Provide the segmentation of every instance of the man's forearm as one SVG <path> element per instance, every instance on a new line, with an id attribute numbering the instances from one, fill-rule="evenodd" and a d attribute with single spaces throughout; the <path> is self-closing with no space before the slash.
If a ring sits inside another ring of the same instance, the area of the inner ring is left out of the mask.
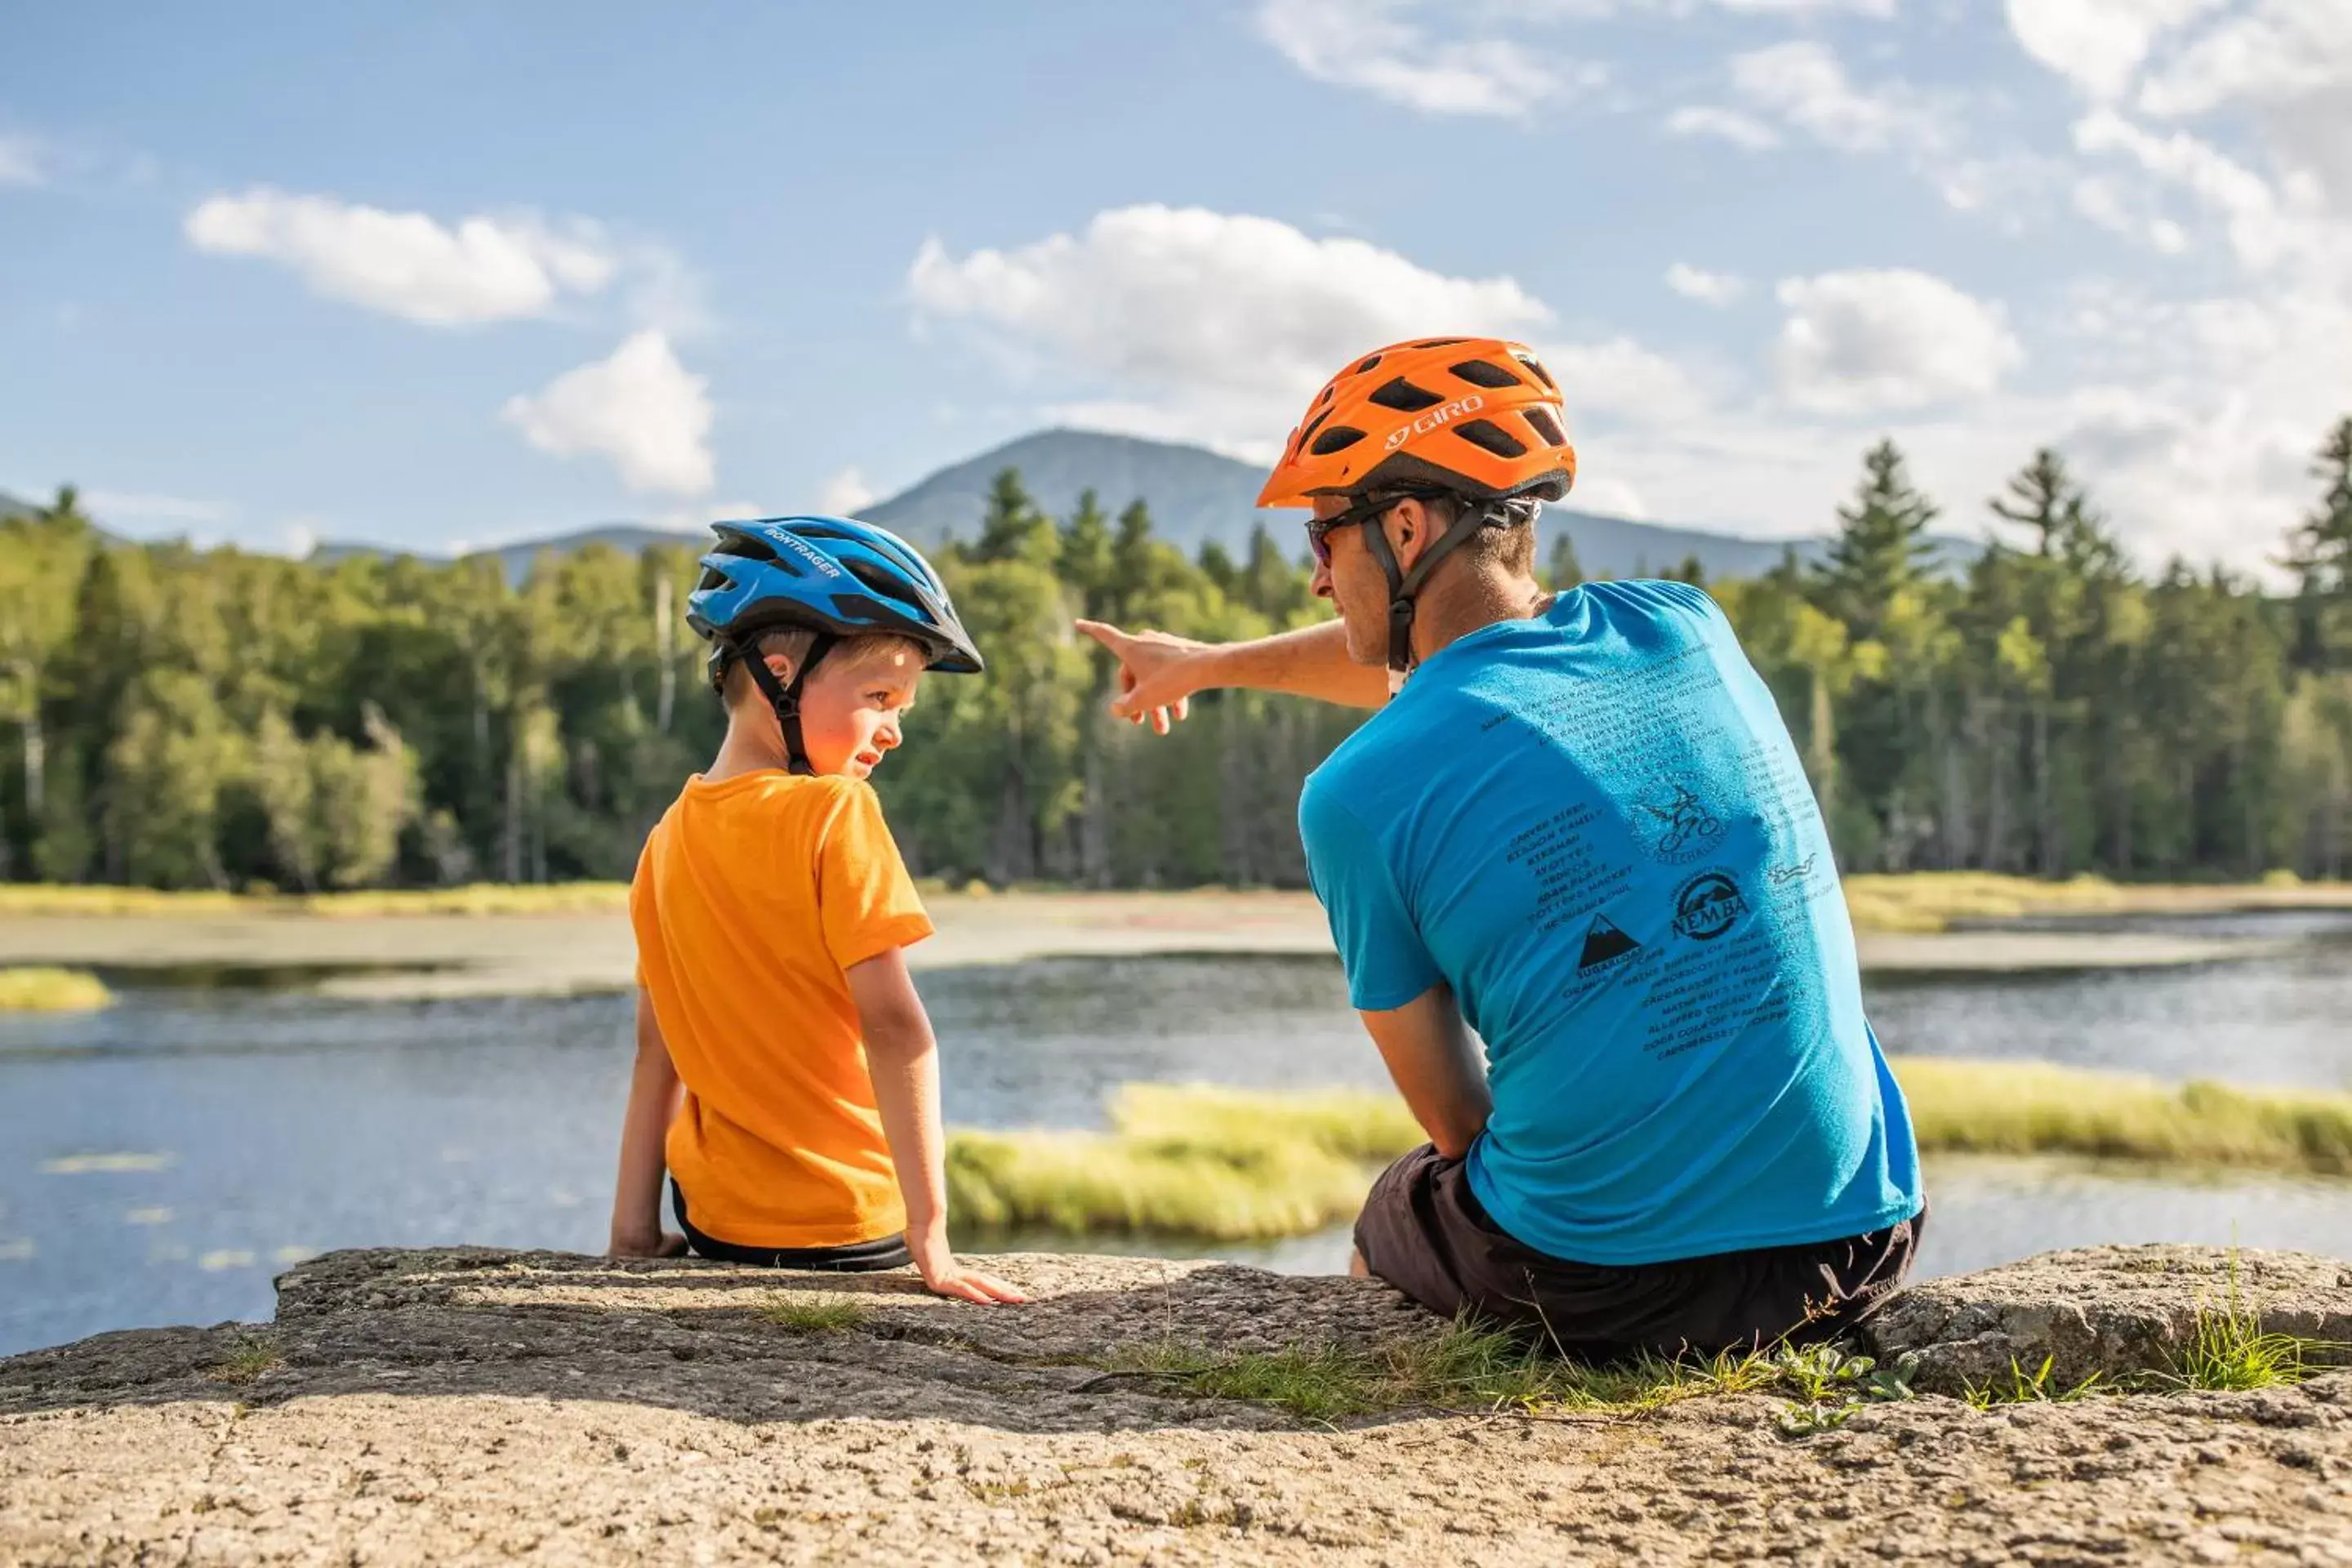
<path id="1" fill-rule="evenodd" d="M 1356 663 L 1348 653 L 1344 623 L 1335 620 L 1242 642 L 1213 646 L 1206 650 L 1206 670 L 1213 686 L 1283 692 L 1355 708 L 1379 708 L 1389 696 L 1386 668 Z"/>

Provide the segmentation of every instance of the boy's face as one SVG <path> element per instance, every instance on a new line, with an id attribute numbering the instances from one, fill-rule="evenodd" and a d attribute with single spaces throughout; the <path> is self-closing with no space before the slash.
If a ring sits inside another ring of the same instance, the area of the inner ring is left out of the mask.
<path id="1" fill-rule="evenodd" d="M 819 662 L 803 687 L 801 708 L 803 743 L 812 766 L 821 774 L 867 778 L 887 752 L 902 742 L 901 716 L 913 705 L 923 666 L 920 655 L 904 647 L 892 647 L 886 652 L 849 660 Z"/>

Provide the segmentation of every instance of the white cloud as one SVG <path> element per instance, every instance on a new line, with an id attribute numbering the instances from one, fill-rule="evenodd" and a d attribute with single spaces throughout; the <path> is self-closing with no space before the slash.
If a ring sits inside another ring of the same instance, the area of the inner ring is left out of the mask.
<path id="1" fill-rule="evenodd" d="M 1597 89 L 1607 78 L 1601 66 L 1538 56 L 1513 38 L 1499 37 L 1435 39 L 1406 18 L 1416 0 L 1262 0 L 1255 16 L 1258 32 L 1300 70 L 1316 80 L 1361 89 L 1423 113 L 1525 118 L 1538 102 L 1572 89 Z"/>
<path id="2" fill-rule="evenodd" d="M 19 134 L 0 135 L 0 186 L 37 187 L 46 184 L 48 176 L 47 160 L 43 147 L 31 137 Z"/>
<path id="3" fill-rule="evenodd" d="M 1780 136 L 1770 127 L 1748 115 L 1723 107 L 1700 105 L 1679 108 L 1669 116 L 1665 125 L 1671 134 L 1687 137 L 1710 137 L 1726 141 L 1751 152 L 1769 150 L 1780 145 Z"/>
<path id="4" fill-rule="evenodd" d="M 1740 55 L 1731 62 L 1734 89 L 1753 107 L 1767 111 L 1828 145 L 1851 153 L 1937 147 L 1948 140 L 1944 114 L 1916 89 L 1898 82 L 1873 90 L 1856 87 L 1832 49 L 1814 41 L 1798 40 Z"/>
<path id="5" fill-rule="evenodd" d="M 629 489 L 698 496 L 711 489 L 716 474 L 708 439 L 713 415 L 705 378 L 690 374 L 680 364 L 665 332 L 648 329 L 630 336 L 609 358 L 575 368 L 555 378 L 538 395 L 509 398 L 500 416 L 521 429 L 532 446 L 562 457 L 597 454 L 611 458 Z"/>
<path id="6" fill-rule="evenodd" d="M 614 273 L 616 261 L 593 231 L 581 225 L 561 235 L 532 217 L 469 216 L 448 227 L 424 213 L 386 211 L 327 196 L 292 195 L 260 186 L 241 195 L 212 196 L 189 213 L 184 229 L 191 243 L 208 253 L 266 258 L 291 268 L 316 292 L 422 323 L 446 326 L 544 314 L 562 294 L 592 294 L 605 287 Z"/>
<path id="7" fill-rule="evenodd" d="M 1788 311 L 1777 346 L 1782 391 L 1801 408 L 1830 414 L 1859 414 L 1882 409 L 1908 409 L 1991 393 L 2025 356 L 1999 308 L 1975 299 L 1939 278 L 1910 269 L 1837 271 L 1780 283 L 1778 298 Z"/>
<path id="8" fill-rule="evenodd" d="M 1713 272 L 1677 262 L 1669 267 L 1664 276 L 1667 286 L 1675 292 L 1684 297 L 1716 307 L 1729 306 L 1745 293 L 1746 281 L 1734 274 Z"/>
<path id="9" fill-rule="evenodd" d="M 1587 476 L 1580 477 L 1567 505 L 1575 510 L 1640 521 L 1649 520 L 1652 514 L 1642 492 L 1626 479 L 1613 475 L 1596 477 Z"/>
<path id="10" fill-rule="evenodd" d="M 2276 103 L 2352 81 L 2352 7 L 2338 0 L 2260 0 L 2242 13 L 2221 20 L 2147 77 L 2138 99 L 2145 111 L 2169 117 L 2203 114 L 2231 102 Z"/>
<path id="11" fill-rule="evenodd" d="M 2007 17 L 2013 36 L 2030 56 L 2095 99 L 2111 99 L 2122 94 L 2158 38 L 2221 4 L 2224 0 L 2006 0 Z"/>
<path id="12" fill-rule="evenodd" d="M 853 516 L 877 499 L 877 493 L 855 467 L 843 468 L 827 479 L 820 488 L 817 501 L 817 511 L 836 516 Z"/>
<path id="13" fill-rule="evenodd" d="M 1522 335 L 1550 321 L 1551 311 L 1510 278 L 1465 279 L 1428 271 L 1398 254 L 1348 237 L 1313 237 L 1275 219 L 1145 205 L 1100 212 L 1079 235 L 1058 234 L 1017 248 L 952 256 L 935 239 L 925 241 L 909 271 L 910 294 L 923 311 L 991 327 L 1009 350 L 1100 384 L 1101 395 L 1060 405 L 1062 412 L 1151 407 L 1165 423 L 1157 433 L 1225 441 L 1263 441 L 1286 432 L 1306 397 L 1349 356 L 1386 342 L 1436 331 Z"/>
<path id="14" fill-rule="evenodd" d="M 2116 153 L 2126 156 L 2157 179 L 2179 187 L 2222 219 L 2231 246 L 2241 262 L 2257 271 L 2269 269 L 2293 255 L 2324 260 L 2349 237 L 2343 227 L 2327 220 L 2322 191 L 2307 177 L 2291 176 L 2277 186 L 2203 140 L 2181 131 L 2159 136 L 2107 110 L 2096 110 L 2078 122 L 2073 134 L 2077 150 L 2086 154 Z"/>

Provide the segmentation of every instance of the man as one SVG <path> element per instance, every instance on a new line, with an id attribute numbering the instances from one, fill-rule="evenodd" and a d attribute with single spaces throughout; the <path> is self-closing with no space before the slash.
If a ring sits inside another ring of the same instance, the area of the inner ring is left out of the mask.
<path id="1" fill-rule="evenodd" d="M 1875 1309 L 1910 1268 L 1924 1205 L 1908 1112 L 1863 1014 L 1856 952 L 1827 835 L 1785 725 L 1720 612 L 1700 590 L 1675 583 L 1599 583 L 1551 596 L 1532 577 L 1536 510 L 1567 493 L 1576 468 L 1553 379 L 1524 346 L 1496 340 L 1447 338 L 1389 346 L 1334 376 L 1293 433 L 1258 504 L 1312 507 L 1313 587 L 1338 608 L 1337 623 L 1223 647 L 1081 623 L 1122 660 L 1121 713 L 1165 730 L 1197 690 L 1238 685 L 1381 709 L 1308 779 L 1299 808 L 1307 862 L 1366 1027 L 1430 1142 L 1376 1182 L 1355 1231 L 1354 1269 L 1384 1278 L 1430 1308 L 1539 1325 L 1562 1351 L 1589 1358 L 1734 1348 L 1826 1333 Z"/>

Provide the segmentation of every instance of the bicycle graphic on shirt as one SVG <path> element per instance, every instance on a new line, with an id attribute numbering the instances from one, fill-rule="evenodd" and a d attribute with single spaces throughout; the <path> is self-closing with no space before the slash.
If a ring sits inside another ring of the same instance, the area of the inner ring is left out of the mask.
<path id="1" fill-rule="evenodd" d="M 1641 807 L 1663 825 L 1654 845 L 1657 855 L 1670 861 L 1695 858 L 1708 848 L 1723 831 L 1722 822 L 1706 809 L 1686 786 L 1673 785 L 1673 799 L 1663 806 L 1643 802 Z"/>

